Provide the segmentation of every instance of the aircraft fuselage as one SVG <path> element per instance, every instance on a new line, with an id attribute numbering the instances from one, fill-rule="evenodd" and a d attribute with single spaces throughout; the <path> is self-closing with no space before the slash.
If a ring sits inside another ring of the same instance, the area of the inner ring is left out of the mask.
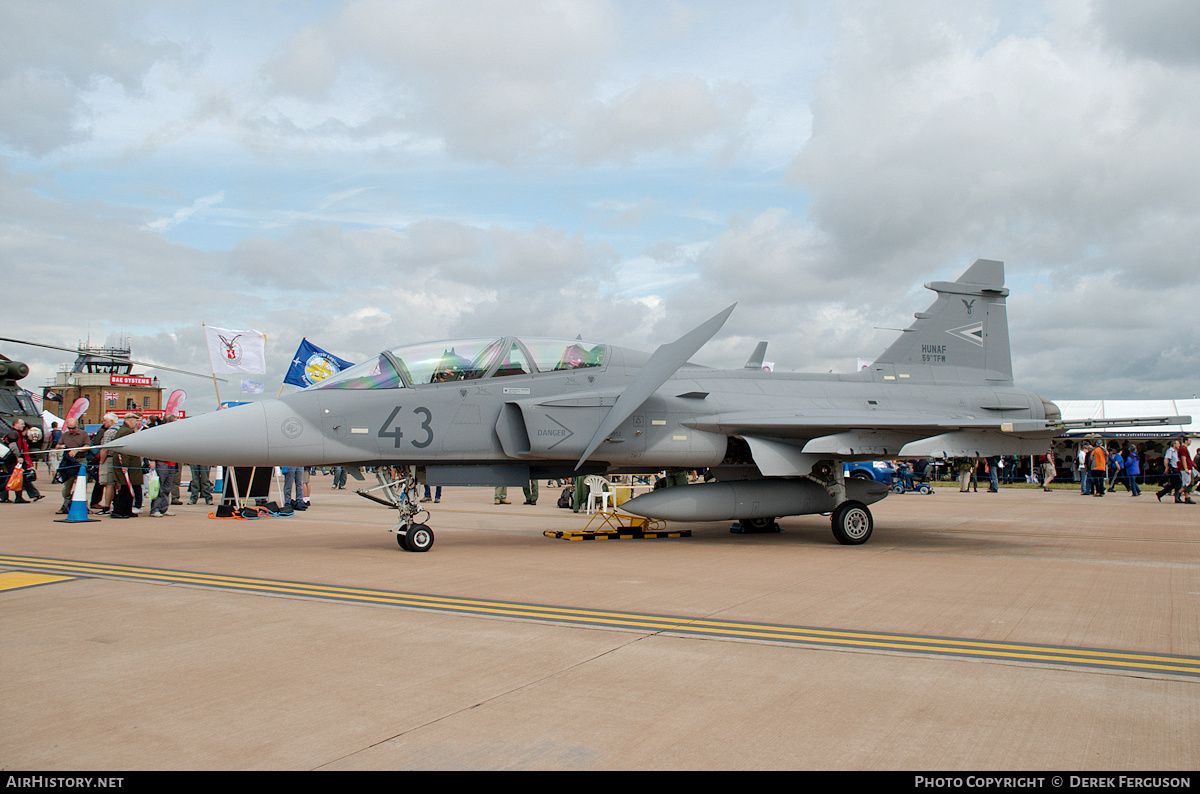
<path id="1" fill-rule="evenodd" d="M 612 347 L 607 366 L 583 372 L 557 372 L 376 390 L 309 389 L 292 395 L 188 419 L 138 438 L 143 455 L 185 455 L 188 462 L 217 465 L 353 465 L 360 464 L 507 465 L 573 471 L 588 441 L 637 370 L 618 361 L 626 351 Z M 865 441 L 897 419 L 928 428 L 890 431 L 897 443 L 837 454 L 842 460 L 899 456 L 901 442 L 913 441 L 976 424 L 1047 418 L 1040 397 L 1020 388 L 875 382 L 852 376 L 815 377 L 811 375 L 689 367 L 670 380 L 609 434 L 590 459 L 593 468 L 654 471 L 666 468 L 705 468 L 719 466 L 728 454 L 729 436 L 754 436 L 738 418 L 752 415 L 761 435 L 791 436 L 800 450 L 811 439 L 848 432 L 844 416 L 855 413 L 854 428 Z M 1033 454 L 1045 451 L 1047 432 L 1021 435 L 993 431 L 1005 454 Z M 155 452 L 154 434 L 162 438 L 163 451 Z M 785 431 L 803 419 L 802 430 Z"/>

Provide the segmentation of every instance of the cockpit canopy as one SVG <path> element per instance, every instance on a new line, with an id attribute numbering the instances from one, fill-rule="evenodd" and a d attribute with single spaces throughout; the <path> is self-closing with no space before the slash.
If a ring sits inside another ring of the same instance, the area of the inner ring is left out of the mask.
<path id="1" fill-rule="evenodd" d="M 603 366 L 607 349 L 605 345 L 576 340 L 502 337 L 448 340 L 403 346 L 384 351 L 375 358 L 348 368 L 311 388 L 319 389 L 393 389 L 484 378 L 552 372 Z"/>

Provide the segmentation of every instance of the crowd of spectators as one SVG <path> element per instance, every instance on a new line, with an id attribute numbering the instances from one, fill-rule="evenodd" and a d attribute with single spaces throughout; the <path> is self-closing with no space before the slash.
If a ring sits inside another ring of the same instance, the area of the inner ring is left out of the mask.
<path id="1" fill-rule="evenodd" d="M 1032 457 L 996 456 L 985 458 L 958 458 L 936 464 L 935 470 L 943 469 L 959 478 L 960 491 L 978 490 L 980 481 L 988 484 L 987 491 L 995 492 L 1001 483 L 1023 482 L 1040 485 L 1049 492 L 1053 483 L 1061 486 L 1068 482 L 1078 485 L 1080 494 L 1097 497 L 1122 489 L 1132 497 L 1141 496 L 1143 485 L 1162 485 L 1158 495 L 1159 502 L 1171 494 L 1174 502 L 1192 504 L 1191 494 L 1200 478 L 1200 464 L 1190 450 L 1188 438 L 1170 440 L 1164 445 L 1154 442 L 1086 440 L 1073 448 L 1057 450 L 1052 447 L 1046 454 Z M 901 462 L 902 471 L 908 464 Z"/>
<path id="2" fill-rule="evenodd" d="M 111 412 L 104 415 L 100 427 L 89 436 L 73 417 L 51 427 L 43 446 L 41 428 L 28 428 L 17 418 L 2 439 L 0 473 L 6 487 L 0 490 L 0 502 L 30 503 L 44 497 L 34 484 L 37 478 L 36 452 L 41 452 L 54 483 L 62 483 L 60 515 L 68 513 L 77 474 L 84 466 L 93 485 L 88 507 L 92 513 L 127 519 L 140 514 L 148 496 L 151 518 L 176 515 L 170 508 L 180 502 L 181 465 L 172 461 L 144 461 L 135 456 L 97 447 L 143 429 L 143 417 L 133 410 L 120 417 Z M 1141 496 L 1143 486 L 1160 485 L 1156 495 L 1159 502 L 1170 495 L 1174 503 L 1193 504 L 1192 492 L 1200 478 L 1200 452 L 1193 456 L 1187 437 L 1167 442 L 1089 439 L 1074 447 L 1057 442 L 1042 456 L 999 456 L 942 460 L 896 461 L 896 480 L 911 491 L 915 481 L 923 482 L 947 475 L 958 477 L 960 491 L 978 491 L 979 483 L 985 483 L 987 492 L 997 492 L 1001 484 L 1032 483 L 1051 491 L 1051 484 L 1077 483 L 1080 494 L 1101 497 L 1122 487 L 1131 497 Z M 285 504 L 297 510 L 308 509 L 311 497 L 308 468 L 283 466 Z M 190 465 L 189 504 L 214 503 L 209 466 Z M 334 467 L 334 489 L 345 488 L 345 468 Z M 428 485 L 421 501 L 441 501 L 441 488 L 432 499 Z M 526 486 L 526 504 L 536 504 L 537 492 Z M 154 418 L 149 425 L 174 421 L 176 417 Z M 506 495 L 497 490 L 496 504 L 507 504 Z M 13 474 L 19 466 L 23 473 L 19 481 Z M 668 479 L 679 474 L 670 469 Z M 50 455 L 38 448 L 48 446 Z"/>

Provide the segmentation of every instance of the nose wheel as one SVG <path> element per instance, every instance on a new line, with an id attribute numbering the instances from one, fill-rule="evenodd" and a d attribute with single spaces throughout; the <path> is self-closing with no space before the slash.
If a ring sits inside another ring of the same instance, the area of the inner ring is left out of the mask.
<path id="1" fill-rule="evenodd" d="M 427 551 L 432 547 L 434 540 L 434 534 L 430 527 L 424 524 L 413 524 L 396 530 L 397 543 L 403 550 L 414 552 L 422 552 Z"/>
<path id="2" fill-rule="evenodd" d="M 429 512 L 418 507 L 418 490 L 414 467 L 405 466 L 398 480 L 388 482 L 377 472 L 391 503 L 399 512 L 399 521 L 390 531 L 396 533 L 397 543 L 404 551 L 423 552 L 430 550 L 434 542 L 434 534 L 431 528 L 422 521 L 429 518 Z"/>

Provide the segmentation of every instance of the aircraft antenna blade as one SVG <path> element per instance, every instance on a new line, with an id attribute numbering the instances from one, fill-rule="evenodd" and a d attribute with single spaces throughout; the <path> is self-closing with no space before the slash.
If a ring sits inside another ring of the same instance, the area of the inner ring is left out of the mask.
<path id="1" fill-rule="evenodd" d="M 672 343 L 660 346 L 642 367 L 632 383 L 622 392 L 596 431 L 575 468 L 579 469 L 610 433 L 631 415 L 720 329 L 737 304 L 735 303 Z"/>

